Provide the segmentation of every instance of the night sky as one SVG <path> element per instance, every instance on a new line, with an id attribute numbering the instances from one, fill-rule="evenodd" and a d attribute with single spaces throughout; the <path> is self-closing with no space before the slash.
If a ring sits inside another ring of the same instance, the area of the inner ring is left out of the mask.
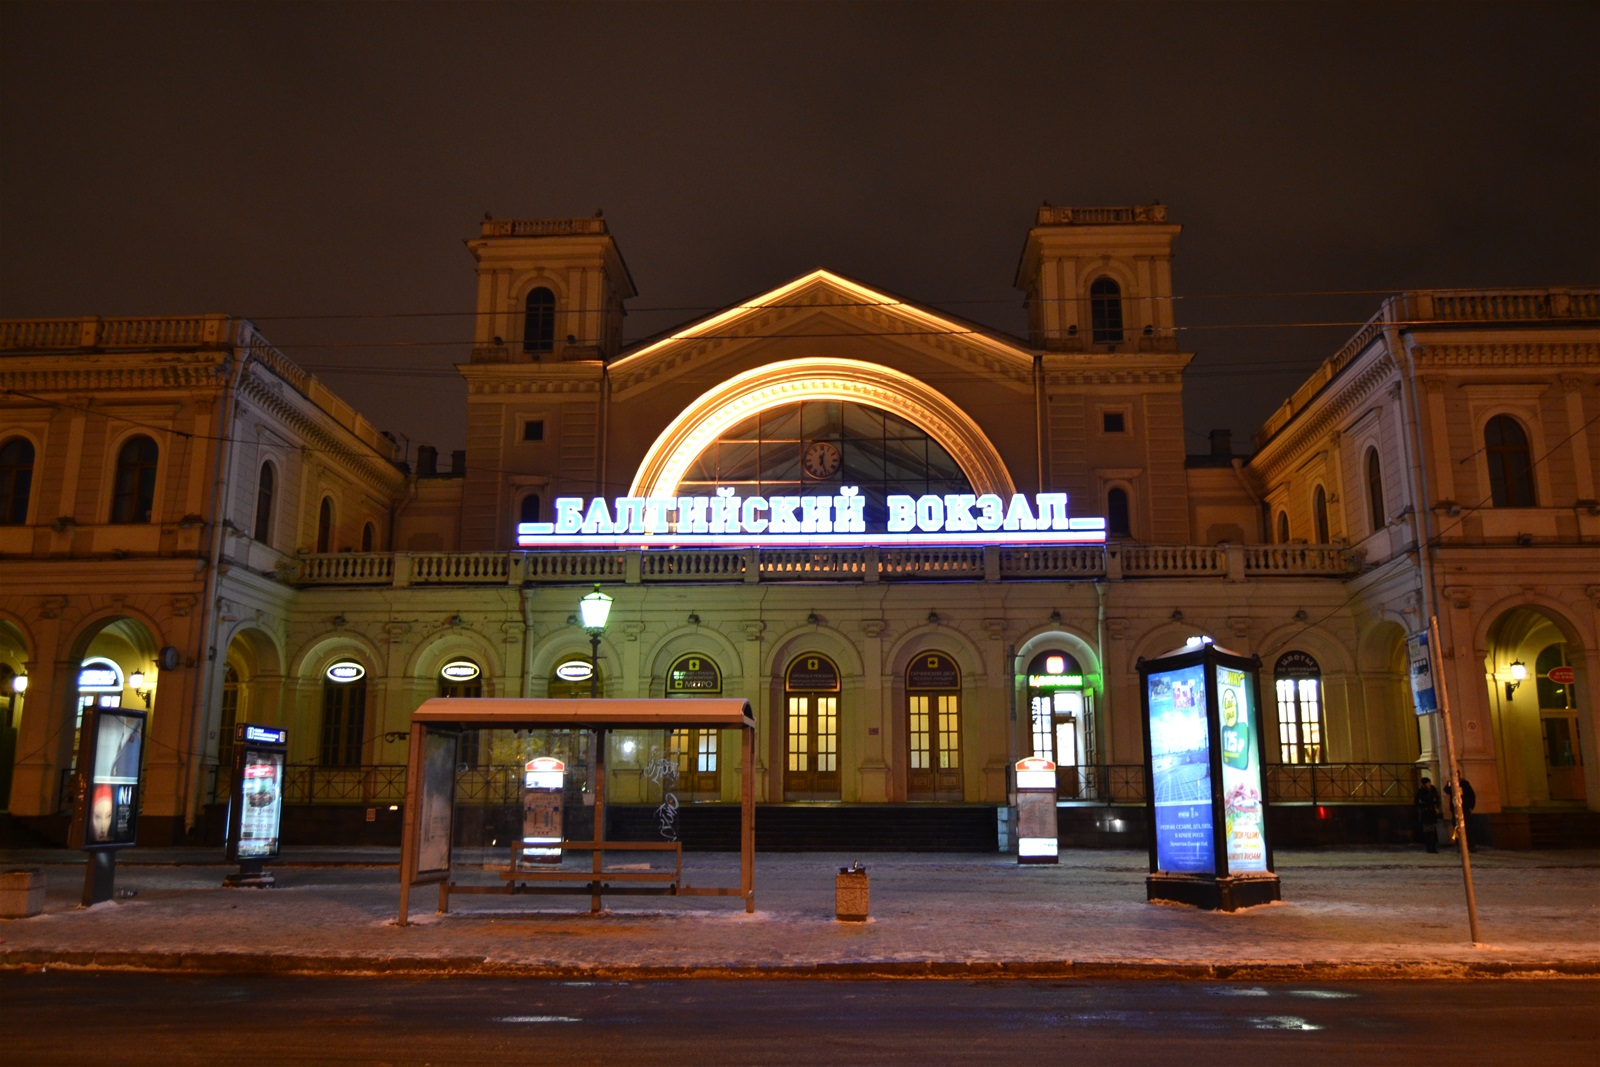
<path id="1" fill-rule="evenodd" d="M 1183 228 L 1174 273 L 1184 348 L 1197 353 L 1186 388 L 1190 451 L 1204 451 L 1206 429 L 1230 426 L 1240 449 L 1270 411 L 1396 289 L 1600 284 L 1600 4 L 1177 5 L 611 4 L 96 5 L 0 3 L 0 318 L 228 313 L 254 319 L 267 336 L 384 428 L 447 451 L 464 443 L 464 390 L 453 368 L 468 352 L 475 281 L 465 247 L 486 211 L 498 217 L 587 216 L 602 208 L 640 290 L 626 324 L 630 341 L 753 295 L 819 266 L 1011 334 L 1025 331 L 1021 294 L 1010 287 L 1026 232 L 1041 201 L 1078 207 L 1163 202 Z"/>

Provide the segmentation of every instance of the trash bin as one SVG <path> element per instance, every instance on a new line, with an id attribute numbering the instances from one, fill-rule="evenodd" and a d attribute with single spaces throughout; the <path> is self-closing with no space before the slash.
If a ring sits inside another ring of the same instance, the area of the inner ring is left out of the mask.
<path id="1" fill-rule="evenodd" d="M 44 910 L 46 889 L 46 877 L 42 868 L 20 868 L 0 871 L 0 918 L 25 918 L 40 914 Z"/>
<path id="2" fill-rule="evenodd" d="M 841 868 L 836 878 L 836 919 L 840 921 L 866 922 L 869 912 L 869 878 L 865 868 L 858 862 L 847 868 Z"/>

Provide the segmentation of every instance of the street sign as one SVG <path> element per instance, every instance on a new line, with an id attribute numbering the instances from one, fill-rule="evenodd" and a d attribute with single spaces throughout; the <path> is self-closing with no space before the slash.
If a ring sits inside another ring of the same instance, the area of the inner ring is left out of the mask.
<path id="1" fill-rule="evenodd" d="M 1434 680 L 1434 668 L 1430 644 L 1430 634 L 1427 630 L 1408 635 L 1407 642 L 1410 681 L 1415 710 L 1418 716 L 1436 713 L 1439 709 Z"/>

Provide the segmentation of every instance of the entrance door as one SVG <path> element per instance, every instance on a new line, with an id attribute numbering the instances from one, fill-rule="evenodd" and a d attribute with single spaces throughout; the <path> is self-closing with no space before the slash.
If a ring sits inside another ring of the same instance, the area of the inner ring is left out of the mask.
<path id="1" fill-rule="evenodd" d="M 1541 716 L 1544 756 L 1550 800 L 1586 800 L 1586 790 L 1583 773 L 1578 718 L 1574 713 L 1556 714 L 1545 711 Z"/>
<path id="2" fill-rule="evenodd" d="M 1554 801 L 1582 801 L 1586 799 L 1580 739 L 1575 674 L 1563 642 L 1544 647 L 1538 656 L 1535 665 L 1537 694 L 1539 699 L 1543 753 L 1550 799 Z"/>
<path id="3" fill-rule="evenodd" d="M 786 800 L 836 800 L 840 798 L 839 745 L 839 679 L 837 668 L 825 657 L 809 655 L 798 658 L 791 666 L 787 675 L 785 740 L 786 746 L 784 793 Z"/>
<path id="4" fill-rule="evenodd" d="M 964 797 L 960 751 L 960 676 L 958 667 L 950 657 L 940 653 L 922 653 L 914 658 L 907 668 L 907 796 L 911 801 L 961 801 Z"/>
<path id="5" fill-rule="evenodd" d="M 677 794 L 683 802 L 720 801 L 720 731 L 706 728 L 681 728 L 672 731 L 669 737 L 669 748 L 677 770 Z M 708 655 L 691 654 L 680 657 L 672 665 L 667 673 L 666 692 L 668 697 L 706 697 L 720 695 L 722 690 L 720 669 Z"/>

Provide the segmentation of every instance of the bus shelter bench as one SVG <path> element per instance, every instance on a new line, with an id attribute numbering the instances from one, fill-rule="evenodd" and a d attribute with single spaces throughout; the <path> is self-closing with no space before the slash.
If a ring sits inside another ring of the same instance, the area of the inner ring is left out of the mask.
<path id="1" fill-rule="evenodd" d="M 566 870 L 512 865 L 496 869 L 508 892 L 562 892 L 561 883 L 578 883 L 567 891 L 583 893 L 603 885 L 614 885 L 610 892 L 627 892 L 621 885 L 632 884 L 638 887 L 635 891 L 676 892 L 682 879 L 682 845 L 675 841 L 583 841 L 563 840 L 563 852 L 591 852 L 592 860 L 589 869 Z M 608 853 L 670 853 L 671 866 L 648 868 L 607 866 L 603 858 Z"/>

